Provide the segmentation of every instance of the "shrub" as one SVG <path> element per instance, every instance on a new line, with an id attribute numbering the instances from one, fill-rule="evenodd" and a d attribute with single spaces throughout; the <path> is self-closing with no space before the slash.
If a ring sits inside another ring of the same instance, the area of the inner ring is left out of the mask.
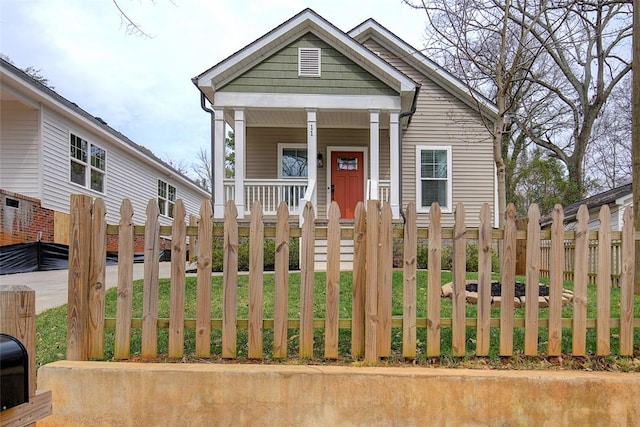
<path id="1" fill-rule="evenodd" d="M 223 271 L 224 238 L 218 237 L 213 240 L 212 259 L 212 267 L 213 271 L 219 272 Z M 249 237 L 240 237 L 238 248 L 238 271 L 248 271 L 250 254 L 249 241 Z M 273 271 L 275 268 L 275 241 L 272 239 L 264 239 L 264 271 Z M 291 237 L 289 245 L 289 266 L 290 270 L 295 270 L 299 269 L 299 239 Z"/>
<path id="2" fill-rule="evenodd" d="M 467 243 L 466 258 L 466 272 L 478 272 L 478 245 L 474 243 Z M 417 264 L 419 269 L 426 269 L 428 266 L 428 259 L 429 253 L 428 246 L 428 242 L 425 240 L 418 243 L 417 254 Z M 442 270 L 453 270 L 453 250 L 451 245 L 446 245 L 442 247 L 441 254 L 441 266 Z M 499 272 L 500 266 L 500 262 L 497 251 L 492 247 L 491 254 L 491 267 L 493 272 Z"/>

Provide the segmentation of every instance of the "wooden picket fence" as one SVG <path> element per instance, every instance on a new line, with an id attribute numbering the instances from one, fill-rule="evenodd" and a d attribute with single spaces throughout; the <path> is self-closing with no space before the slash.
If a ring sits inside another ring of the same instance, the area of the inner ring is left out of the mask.
<path id="1" fill-rule="evenodd" d="M 603 211 L 599 232 L 587 231 L 588 214 L 585 205 L 579 210 L 577 231 L 564 232 L 562 207 L 555 207 L 552 230 L 540 231 L 538 206 L 530 206 L 528 230 L 516 230 L 514 206 L 509 206 L 503 231 L 493 229 L 489 205 L 482 206 L 479 228 L 466 227 L 464 205 L 456 205 L 454 228 L 442 228 L 440 207 L 434 203 L 429 212 L 429 228 L 417 228 L 415 203 L 406 206 L 404 229 L 393 228 L 390 205 L 371 200 L 357 206 L 353 226 L 341 228 L 339 206 L 331 204 L 327 227 L 316 227 L 312 204 L 304 206 L 302 227 L 292 226 L 286 204 L 279 205 L 276 225 L 265 225 L 260 204 L 253 205 L 250 226 L 239 226 L 234 202 L 226 204 L 224 224 L 213 223 L 210 201 L 203 200 L 197 226 L 186 226 L 183 201 L 175 202 L 173 226 L 159 226 L 157 200 L 149 200 L 145 226 L 133 226 L 130 200 L 123 200 L 119 225 L 106 225 L 104 201 L 76 194 L 71 197 L 67 350 L 68 360 L 103 359 L 105 331 L 110 322 L 115 329 L 114 358 L 131 358 L 131 328 L 141 328 L 141 358 L 152 358 L 158 355 L 158 330 L 169 328 L 168 357 L 177 359 L 184 356 L 185 328 L 195 329 L 195 356 L 210 358 L 212 329 L 221 329 L 221 358 L 236 359 L 238 328 L 248 329 L 247 356 L 252 359 L 263 359 L 263 329 L 273 328 L 273 359 L 292 357 L 311 358 L 314 354 L 314 329 L 324 329 L 324 357 L 338 358 L 338 329 L 350 329 L 351 356 L 373 362 L 390 355 L 392 327 L 402 329 L 402 355 L 409 359 L 417 357 L 417 329 L 425 328 L 427 357 L 441 356 L 441 330 L 451 328 L 451 352 L 454 357 L 467 355 L 467 329 L 475 328 L 475 356 L 489 355 L 491 328 L 499 328 L 499 355 L 508 356 L 516 351 L 537 356 L 540 327 L 548 330 L 547 356 L 560 355 L 563 327 L 572 329 L 572 355 L 586 355 L 586 329 L 597 329 L 597 355 L 609 355 L 613 327 L 619 337 L 619 355 L 634 354 L 634 328 L 640 328 L 640 318 L 634 318 L 634 245 L 636 238 L 630 209 L 626 212 L 623 232 L 611 232 L 607 213 Z M 514 287 L 503 286 L 499 318 L 491 317 L 491 247 L 499 240 L 502 248 L 500 283 L 515 283 L 516 241 L 525 239 L 527 247 L 525 318 L 514 317 Z M 118 234 L 119 252 L 116 323 L 105 318 L 105 251 L 107 234 Z M 158 236 L 171 235 L 172 245 L 169 319 L 158 318 Z M 340 239 L 354 240 L 351 319 L 339 318 L 340 272 Z M 326 304 L 324 318 L 314 318 L 314 240 L 327 239 Z M 145 235 L 145 254 L 142 319 L 132 319 L 133 235 Z M 196 319 L 185 319 L 185 255 L 187 238 L 197 238 L 197 304 Z M 249 305 L 247 319 L 238 319 L 238 236 L 250 237 Z M 263 317 L 263 239 L 275 238 L 275 284 L 273 320 Z M 224 237 L 222 319 L 211 319 L 212 240 Z M 288 318 L 289 238 L 300 237 L 300 317 Z M 478 243 L 478 294 L 476 318 L 466 318 L 466 251 L 468 239 Z M 441 259 L 444 240 L 453 242 L 453 289 L 451 318 L 441 318 Z M 573 318 L 562 318 L 564 246 L 567 239 L 575 242 Z M 394 238 L 404 240 L 402 314 L 392 317 L 392 250 Z M 600 251 L 596 318 L 587 318 L 588 253 L 590 239 L 598 239 Z M 610 240 L 621 240 L 620 318 L 610 318 Z M 417 318 L 417 288 L 426 286 L 417 279 L 417 239 L 428 239 L 428 268 L 426 317 Z M 538 301 L 542 239 L 551 241 L 550 288 L 548 316 L 541 316 Z M 299 330 L 299 355 L 288 355 L 287 345 L 292 329 Z M 524 348 L 514 348 L 514 329 L 524 327 Z"/>

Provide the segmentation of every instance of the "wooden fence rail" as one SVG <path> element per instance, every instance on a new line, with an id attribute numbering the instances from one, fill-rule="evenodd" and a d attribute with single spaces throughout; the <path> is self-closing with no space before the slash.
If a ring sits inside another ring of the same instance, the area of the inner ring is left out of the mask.
<path id="1" fill-rule="evenodd" d="M 540 231 L 538 206 L 530 206 L 528 230 L 517 230 L 513 205 L 508 206 L 504 230 L 492 229 L 489 205 L 482 206 L 479 227 L 467 227 L 464 205 L 457 204 L 453 229 L 442 228 L 440 206 L 431 206 L 429 228 L 418 228 L 415 204 L 407 205 L 404 228 L 392 227 L 390 205 L 371 200 L 357 206 L 352 228 L 341 228 L 339 207 L 331 204 L 327 227 L 316 227 L 312 204 L 303 207 L 303 227 L 289 224 L 289 210 L 284 201 L 277 210 L 277 225 L 265 225 L 260 204 L 252 205 L 250 226 L 238 225 L 236 208 L 232 200 L 226 204 L 224 224 L 214 224 L 209 200 L 203 201 L 197 225 L 186 226 L 184 205 L 179 199 L 174 207 L 175 219 L 171 227 L 159 226 L 156 200 L 149 201 L 145 226 L 132 225 L 131 202 L 123 200 L 119 226 L 106 225 L 103 201 L 73 194 L 71 201 L 67 359 L 104 358 L 105 327 L 115 328 L 114 358 L 131 358 L 131 328 L 141 328 L 141 357 L 152 358 L 158 355 L 158 329 L 168 329 L 168 357 L 181 358 L 184 354 L 186 329 L 195 329 L 195 354 L 199 357 L 212 357 L 212 330 L 221 330 L 221 358 L 234 359 L 238 354 L 238 329 L 248 329 L 247 356 L 252 359 L 298 357 L 313 358 L 315 330 L 324 330 L 324 358 L 338 358 L 339 329 L 350 329 L 351 356 L 373 362 L 391 355 L 393 327 L 402 334 L 402 356 L 415 359 L 418 349 L 429 357 L 442 355 L 442 329 L 450 328 L 452 356 L 468 355 L 469 329 L 475 329 L 475 356 L 488 356 L 492 339 L 499 340 L 499 355 L 509 356 L 518 351 L 530 356 L 540 354 L 540 329 L 548 330 L 547 355 L 560 355 L 563 330 L 572 329 L 571 355 L 585 355 L 587 329 L 597 329 L 597 355 L 610 355 L 612 334 L 618 335 L 620 355 L 632 355 L 634 350 L 634 328 L 640 328 L 640 318 L 634 316 L 634 241 L 639 238 L 633 228 L 631 208 L 625 214 L 623 232 L 611 232 L 604 211 L 599 232 L 588 232 L 586 207 L 580 208 L 577 232 L 564 232 L 562 206 L 555 206 L 552 230 Z M 620 318 L 610 319 L 610 281 L 598 280 L 596 318 L 587 318 L 587 302 L 589 240 L 599 240 L 598 267 L 606 278 L 610 271 L 612 252 L 608 250 L 611 240 L 620 241 L 621 250 L 614 255 L 620 258 Z M 491 247 L 501 240 L 502 254 L 499 276 L 502 284 L 514 284 L 517 244 L 523 240 L 528 243 L 524 318 L 514 316 L 514 285 L 502 286 L 502 297 L 491 297 L 490 290 L 497 272 L 491 271 Z M 116 319 L 105 319 L 104 271 L 106 234 L 119 235 L 119 265 Z M 169 319 L 159 319 L 158 249 L 160 235 L 172 235 L 172 260 Z M 134 235 L 145 235 L 145 268 L 142 319 L 132 319 L 132 251 Z M 340 317 L 340 239 L 354 240 L 350 318 Z M 197 239 L 197 282 L 196 319 L 185 319 L 185 271 L 186 241 Z M 314 254 L 316 239 L 326 239 L 328 248 L 324 318 L 314 318 L 315 269 Z M 300 316 L 289 318 L 289 237 L 300 237 Z M 249 237 L 249 298 L 247 319 L 238 319 L 238 255 L 240 235 Z M 275 237 L 275 258 L 273 319 L 264 319 L 263 239 Z M 212 319 L 212 239 L 223 237 L 222 319 Z M 451 318 L 441 316 L 441 260 L 444 239 L 452 239 L 453 257 Z M 467 318 L 468 305 L 466 261 L 468 240 L 478 242 L 477 317 Z M 563 282 L 567 240 L 574 244 L 574 292 L 572 318 L 562 318 Z M 392 277 L 393 239 L 403 239 L 403 259 L 402 282 L 401 314 L 393 314 Z M 549 307 L 541 311 L 538 297 L 541 266 L 541 241 L 549 241 Z M 428 239 L 428 278 L 425 284 L 419 281 L 416 267 L 418 239 Z M 426 288 L 426 316 L 417 318 L 417 291 Z M 287 348 L 292 329 L 298 329 L 299 355 L 290 355 Z M 263 352 L 265 328 L 273 329 L 273 347 L 267 357 Z M 524 348 L 515 348 L 514 335 L 517 328 L 524 328 Z M 500 317 L 492 317 L 492 307 L 499 307 Z M 423 330 L 425 343 L 416 338 L 418 330 Z M 499 335 L 492 338 L 491 329 L 499 329 Z"/>

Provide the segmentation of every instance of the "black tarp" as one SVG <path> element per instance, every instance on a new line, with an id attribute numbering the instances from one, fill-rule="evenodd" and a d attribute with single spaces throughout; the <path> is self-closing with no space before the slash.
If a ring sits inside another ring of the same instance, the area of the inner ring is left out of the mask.
<path id="1" fill-rule="evenodd" d="M 68 245 L 43 242 L 30 242 L 4 246 L 0 246 L 0 275 L 38 271 L 59 270 L 68 268 Z M 117 252 L 107 252 L 106 259 L 106 265 L 116 265 L 118 260 L 118 256 Z M 144 262 L 144 253 L 134 253 L 134 263 L 140 263 Z M 166 260 L 168 251 L 161 251 L 160 256 L 160 260 Z"/>

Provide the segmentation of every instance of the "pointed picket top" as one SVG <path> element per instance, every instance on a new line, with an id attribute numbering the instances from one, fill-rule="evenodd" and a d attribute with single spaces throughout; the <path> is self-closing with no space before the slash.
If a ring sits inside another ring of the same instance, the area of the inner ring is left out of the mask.
<path id="1" fill-rule="evenodd" d="M 178 199 L 175 203 L 173 211 L 174 217 L 174 221 L 179 220 L 183 222 L 186 215 L 186 211 L 183 200 L 182 199 Z"/>
<path id="2" fill-rule="evenodd" d="M 308 222 L 306 221 L 311 221 L 312 224 L 315 220 L 315 212 L 312 203 L 309 201 L 307 201 L 303 209 L 303 221 L 306 225 Z"/>
<path id="3" fill-rule="evenodd" d="M 148 201 L 145 212 L 146 213 L 146 217 L 149 218 L 157 217 L 160 215 L 159 212 L 158 203 L 156 199 L 153 198 Z"/>
<path id="4" fill-rule="evenodd" d="M 226 203 L 224 213 L 225 225 L 227 220 L 233 220 L 237 219 L 238 213 L 236 205 L 234 201 L 230 200 Z"/>
<path id="5" fill-rule="evenodd" d="M 130 226 L 132 225 L 133 209 L 130 199 L 126 198 L 122 202 L 120 208 L 120 225 Z"/>
<path id="6" fill-rule="evenodd" d="M 285 201 L 281 201 L 277 209 L 277 214 L 278 218 L 284 218 L 286 217 L 288 222 L 289 211 L 287 203 Z"/>

